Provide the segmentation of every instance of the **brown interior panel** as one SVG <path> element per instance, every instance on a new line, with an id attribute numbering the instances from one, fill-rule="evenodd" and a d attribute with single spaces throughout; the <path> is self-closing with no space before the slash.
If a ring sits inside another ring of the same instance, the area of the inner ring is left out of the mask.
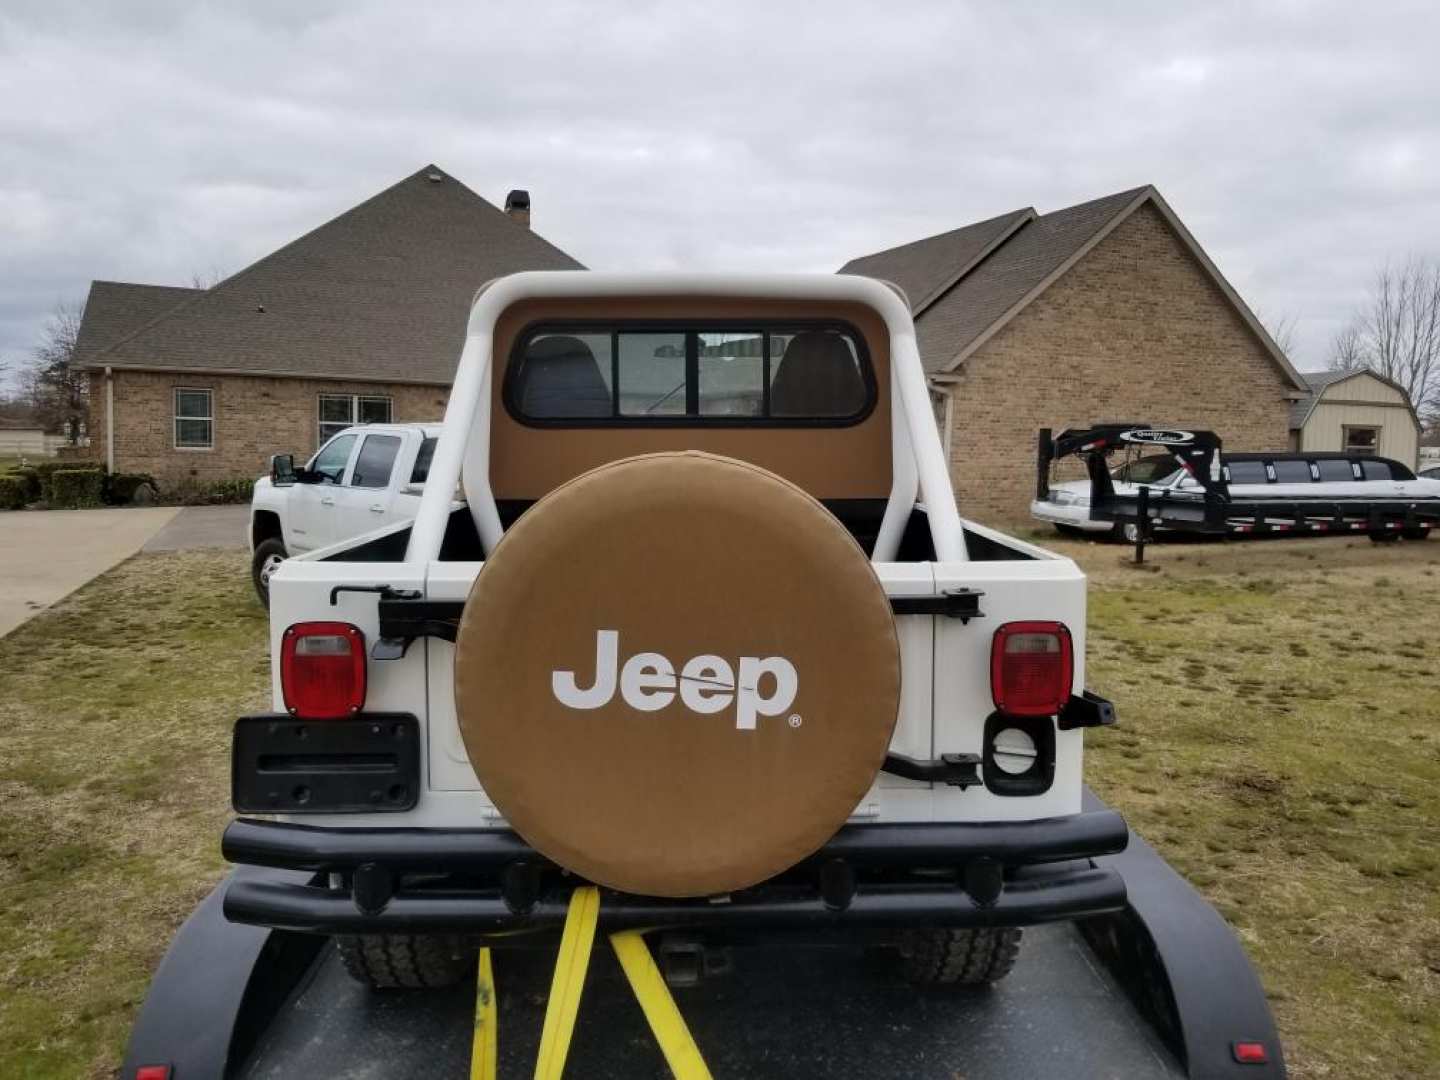
<path id="1" fill-rule="evenodd" d="M 883 320 L 869 307 L 848 303 L 695 297 L 627 298 L 535 299 L 514 304 L 498 321 L 494 339 L 495 376 L 492 380 L 491 486 L 497 499 L 538 499 L 573 478 L 606 463 L 641 454 L 678 450 L 698 450 L 740 459 L 773 471 L 820 499 L 885 499 L 891 487 L 890 382 L 889 338 Z M 516 339 L 534 323 L 588 320 L 600 325 L 621 320 L 693 321 L 706 320 L 832 320 L 851 324 L 865 341 L 874 371 L 877 396 L 874 408 L 860 422 L 841 427 L 713 426 L 622 426 L 588 427 L 528 426 L 512 416 L 502 399 L 505 375 Z"/>

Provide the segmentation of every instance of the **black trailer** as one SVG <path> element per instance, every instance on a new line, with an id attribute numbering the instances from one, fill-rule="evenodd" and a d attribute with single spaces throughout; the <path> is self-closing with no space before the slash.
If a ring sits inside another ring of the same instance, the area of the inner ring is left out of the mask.
<path id="1" fill-rule="evenodd" d="M 918 991 L 838 927 L 829 945 L 745 948 L 733 971 L 678 992 L 679 1008 L 715 1076 L 910 1077 L 1283 1077 L 1283 1054 L 1262 987 L 1234 935 L 1210 905 L 1133 833 L 1124 852 L 1060 866 L 1059 872 L 1110 871 L 1124 882 L 1114 910 L 1073 923 L 1034 926 L 1011 977 L 985 991 Z M 242 866 L 216 888 L 182 927 L 157 973 L 134 1027 L 121 1080 L 192 1080 L 227 1078 L 470 1076 L 477 1003 L 475 989 L 375 992 L 352 982 L 323 934 L 254 927 L 226 919 L 227 894 L 307 882 L 303 872 Z M 569 1055 L 573 1076 L 660 1077 L 670 1074 L 616 965 L 596 949 Z M 495 952 L 499 1076 L 529 1076 L 540 1041 L 555 938 L 548 947 Z M 1085 810 L 1106 812 L 1092 794 Z M 608 929 L 602 900 L 598 926 Z"/>
<path id="2" fill-rule="evenodd" d="M 1271 497 L 1233 494 L 1221 462 L 1221 439 L 1213 431 L 1161 429 L 1146 424 L 1124 423 L 1065 430 L 1055 436 L 1047 427 L 1038 434 L 1036 499 L 1049 500 L 1052 465 L 1074 455 L 1083 461 L 1090 484 L 1089 518 L 1093 521 L 1138 526 L 1130 532 L 1139 540 L 1155 530 L 1210 535 L 1289 534 L 1293 535 L 1364 534 L 1378 540 L 1423 535 L 1440 521 L 1440 497 L 1390 495 Z M 1137 484 L 1135 493 L 1117 493 L 1109 467 L 1112 454 L 1135 447 L 1155 447 L 1167 452 L 1197 483 L 1198 491 Z M 1279 455 L 1227 455 L 1226 461 L 1291 456 Z M 1339 454 L 1307 454 L 1307 458 L 1346 458 Z"/>

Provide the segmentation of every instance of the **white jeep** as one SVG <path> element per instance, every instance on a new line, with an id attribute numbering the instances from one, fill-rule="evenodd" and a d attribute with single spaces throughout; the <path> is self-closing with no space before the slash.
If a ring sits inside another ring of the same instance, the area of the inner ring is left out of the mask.
<path id="1" fill-rule="evenodd" d="M 280 563 L 290 556 L 310 552 L 415 516 L 440 430 L 440 424 L 367 424 L 346 428 L 330 438 L 302 468 L 295 468 L 293 454 L 273 455 L 270 474 L 255 481 L 248 534 L 253 584 L 262 603 L 269 604 L 269 580 Z"/>
<path id="2" fill-rule="evenodd" d="M 335 935 L 352 974 L 377 986 L 432 986 L 459 978 L 481 940 L 512 946 L 558 930 L 577 882 L 600 885 L 603 928 L 648 928 L 683 942 L 830 937 L 895 947 L 919 982 L 990 982 L 1010 970 L 1024 925 L 1120 910 L 1126 894 L 1118 873 L 1091 860 L 1125 847 L 1128 829 L 1115 812 L 1082 806 L 1083 728 L 1113 721 L 1109 703 L 1085 691 L 1086 580 L 1072 561 L 959 518 L 905 300 L 887 284 L 855 276 L 667 276 L 558 272 L 506 276 L 479 291 L 417 517 L 279 564 L 270 579 L 273 712 L 239 719 L 233 738 L 233 820 L 223 840 L 230 861 L 293 873 L 235 877 L 223 900 L 231 921 Z"/>

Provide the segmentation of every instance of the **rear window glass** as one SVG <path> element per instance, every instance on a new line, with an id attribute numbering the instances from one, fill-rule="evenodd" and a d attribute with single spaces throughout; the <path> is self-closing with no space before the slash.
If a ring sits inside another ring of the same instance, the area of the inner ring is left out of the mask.
<path id="1" fill-rule="evenodd" d="M 1304 460 L 1287 459 L 1289 460 L 1276 460 L 1272 463 L 1277 483 L 1293 484 L 1300 483 L 1310 483 L 1312 479 L 1309 462 Z"/>
<path id="2" fill-rule="evenodd" d="M 429 472 L 438 440 L 435 436 L 424 438 L 417 454 L 416 460 L 411 473 L 410 483 L 417 484 L 423 484 L 427 481 Z"/>
<path id="3" fill-rule="evenodd" d="M 1230 484 L 1267 484 L 1267 476 L 1264 463 L 1260 461 L 1240 461 L 1226 463 L 1226 468 Z"/>
<path id="4" fill-rule="evenodd" d="M 854 423 L 867 415 L 875 400 L 875 381 L 866 350 L 857 335 L 843 326 L 778 326 L 715 328 L 705 326 L 534 328 L 519 339 L 507 373 L 505 400 L 512 414 L 523 421 L 581 426 L 664 424 L 668 425 L 743 424 L 773 425 Z"/>
<path id="5" fill-rule="evenodd" d="M 1343 459 L 1328 458 L 1317 460 L 1317 466 L 1321 482 L 1329 482 L 1352 481 L 1354 477 L 1351 461 Z"/>
<path id="6" fill-rule="evenodd" d="M 1363 479 L 1369 481 L 1386 481 L 1394 478 L 1390 465 L 1386 462 L 1374 460 L 1363 460 L 1361 466 Z"/>

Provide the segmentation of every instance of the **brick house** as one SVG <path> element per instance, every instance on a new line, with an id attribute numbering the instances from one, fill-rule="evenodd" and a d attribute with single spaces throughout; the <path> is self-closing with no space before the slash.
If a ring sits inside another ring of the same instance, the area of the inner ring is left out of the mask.
<path id="1" fill-rule="evenodd" d="M 889 280 L 905 291 L 916 317 L 917 336 L 963 513 L 985 520 L 1014 521 L 1026 518 L 1034 487 L 1034 450 L 1037 430 L 1122 420 L 1216 430 L 1229 450 L 1284 449 L 1288 444 L 1290 403 L 1310 391 L 1288 359 L 1155 189 L 1146 186 L 1043 215 L 1028 208 L 851 261 L 840 270 Z"/>
<path id="2" fill-rule="evenodd" d="M 439 420 L 443 412 L 473 293 L 489 279 L 526 269 L 583 269 L 580 263 L 529 229 L 529 194 L 513 191 L 502 211 L 432 164 L 207 290 L 96 281 L 91 285 L 76 346 L 76 364 L 90 371 L 91 452 L 117 471 L 150 473 L 168 488 L 196 487 L 264 472 L 270 453 L 292 452 L 302 459 L 348 423 Z"/>

